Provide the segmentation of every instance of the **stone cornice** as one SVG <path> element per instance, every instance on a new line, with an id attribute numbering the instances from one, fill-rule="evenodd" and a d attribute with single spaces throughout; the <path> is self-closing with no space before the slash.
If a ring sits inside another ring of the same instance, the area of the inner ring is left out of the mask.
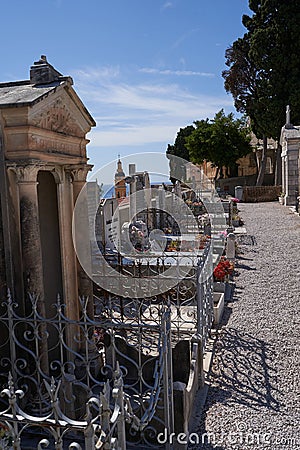
<path id="1" fill-rule="evenodd" d="M 74 141 L 76 142 L 84 140 L 88 143 L 89 141 L 87 138 L 86 140 L 84 136 L 76 136 L 70 135 L 56 131 L 50 130 L 45 128 L 41 128 L 35 125 L 29 124 L 21 124 L 23 125 L 3 126 L 5 133 L 10 134 L 35 133 L 33 134 L 43 135 L 51 137 L 57 137 L 63 139 L 69 139 L 70 141 Z"/>
<path id="2" fill-rule="evenodd" d="M 41 153 L 47 155 L 48 160 L 53 159 L 54 162 L 59 155 L 81 158 L 86 158 L 86 146 L 89 141 L 83 137 L 72 136 L 48 130 L 38 128 L 34 126 L 26 125 L 14 127 L 5 127 L 6 145 L 6 157 L 11 159 L 11 154 L 17 155 L 19 153 L 23 155 L 22 158 L 30 157 L 30 152 Z"/>

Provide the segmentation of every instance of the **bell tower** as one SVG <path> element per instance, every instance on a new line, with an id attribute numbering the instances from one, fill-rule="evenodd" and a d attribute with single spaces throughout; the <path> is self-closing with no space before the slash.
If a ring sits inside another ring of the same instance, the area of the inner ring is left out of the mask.
<path id="1" fill-rule="evenodd" d="M 126 197 L 126 190 L 125 175 L 122 167 L 122 163 L 120 159 L 120 155 L 118 155 L 117 170 L 115 174 L 115 178 L 114 182 L 115 188 L 115 197 L 118 198 L 122 198 Z"/>

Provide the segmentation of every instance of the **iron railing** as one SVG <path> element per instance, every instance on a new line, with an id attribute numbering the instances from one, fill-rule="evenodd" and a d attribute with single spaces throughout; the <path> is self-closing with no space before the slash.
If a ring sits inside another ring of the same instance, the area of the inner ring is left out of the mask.
<path id="1" fill-rule="evenodd" d="M 192 264 L 185 278 L 167 292 L 151 297 L 133 299 L 115 295 L 100 289 L 95 300 L 95 315 L 91 318 L 88 313 L 88 299 L 81 299 L 81 315 L 79 320 L 72 320 L 65 316 L 65 307 L 59 297 L 53 307 L 53 315 L 44 317 L 39 313 L 38 297 L 29 294 L 27 301 L 27 314 L 22 314 L 10 295 L 1 305 L 0 316 L 0 385 L 2 389 L 0 404 L 0 427 L 7 440 L 7 448 L 20 449 L 92 449 L 159 448 L 156 436 L 166 427 L 170 435 L 174 430 L 174 415 L 173 392 L 174 370 L 173 353 L 181 340 L 191 342 L 196 334 L 201 341 L 203 350 L 213 322 L 212 281 L 213 247 L 209 244 L 204 251 L 198 265 Z"/>

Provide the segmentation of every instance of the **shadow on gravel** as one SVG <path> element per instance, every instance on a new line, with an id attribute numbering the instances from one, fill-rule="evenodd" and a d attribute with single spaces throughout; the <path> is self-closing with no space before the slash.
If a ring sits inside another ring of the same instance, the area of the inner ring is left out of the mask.
<path id="1" fill-rule="evenodd" d="M 223 312 L 220 324 L 222 327 L 227 325 L 229 321 L 233 309 L 230 305 L 232 304 L 240 301 L 240 295 L 242 290 L 244 290 L 244 287 L 238 287 L 238 288 L 235 286 L 231 296 L 226 298 Z"/>
<path id="2" fill-rule="evenodd" d="M 227 324 L 232 313 L 232 307 L 225 303 L 225 305 L 221 321 L 221 324 L 222 326 L 227 325 Z M 233 298 L 233 299 L 230 300 L 230 302 L 238 301 Z"/>
<path id="3" fill-rule="evenodd" d="M 236 241 L 238 245 L 246 245 L 253 246 L 257 245 L 257 242 L 255 236 L 246 234 L 236 235 Z"/>
<path id="4" fill-rule="evenodd" d="M 233 328 L 221 328 L 216 344 L 212 369 L 208 377 L 209 388 L 206 403 L 197 432 L 201 436 L 208 434 L 220 433 L 220 429 L 214 430 L 213 425 L 209 424 L 209 432 L 206 428 L 206 414 L 211 408 L 215 415 L 219 412 L 213 405 L 225 404 L 227 412 L 229 406 L 233 412 L 232 432 L 236 425 L 235 420 L 240 414 L 246 422 L 245 412 L 249 409 L 259 410 L 263 407 L 270 411 L 278 411 L 281 405 L 274 396 L 277 382 L 276 375 L 277 371 L 272 365 L 275 353 L 271 346 L 267 344 L 262 340 L 245 332 L 240 332 Z M 224 449 L 211 444 L 206 443 L 199 446 L 190 446 L 190 450 L 207 449 Z M 218 428 L 221 420 L 217 420 Z M 221 441 L 217 439 L 216 445 Z"/>
<path id="5" fill-rule="evenodd" d="M 238 261 L 237 260 L 235 267 L 236 269 L 240 269 L 247 270 L 255 271 L 256 269 L 255 267 L 251 267 L 245 264 L 241 263 Z"/>
<path id="6" fill-rule="evenodd" d="M 222 391 L 229 392 L 230 396 L 226 396 L 226 403 L 233 405 L 237 403 L 256 409 L 262 406 L 274 411 L 278 410 L 280 405 L 272 394 L 276 389 L 276 370 L 272 368 L 272 359 L 274 355 L 274 350 L 262 340 L 243 332 L 243 334 L 232 328 L 223 328 L 220 332 L 220 336 L 216 344 L 216 349 L 212 373 L 210 375 L 210 381 Z M 223 399 L 223 393 L 218 400 L 219 401 Z"/>
<path id="7" fill-rule="evenodd" d="M 237 264 L 239 260 L 253 261 L 253 258 L 247 258 L 243 256 L 237 256 L 236 258 Z"/>

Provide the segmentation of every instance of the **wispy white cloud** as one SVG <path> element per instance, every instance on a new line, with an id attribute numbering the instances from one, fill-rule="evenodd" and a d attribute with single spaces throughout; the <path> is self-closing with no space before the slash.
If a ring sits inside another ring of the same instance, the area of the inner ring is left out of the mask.
<path id="1" fill-rule="evenodd" d="M 152 74 L 166 75 L 187 76 L 196 76 L 209 77 L 213 77 L 216 75 L 215 74 L 207 72 L 203 72 L 188 70 L 180 70 L 162 69 L 148 68 L 144 67 L 146 68 L 142 68 L 138 71 L 145 73 Z"/>
<path id="2" fill-rule="evenodd" d="M 84 69 L 80 69 L 75 71 L 76 77 L 77 78 L 82 81 L 92 82 L 96 82 L 97 80 L 114 78 L 118 77 L 120 73 L 120 69 L 119 66 L 105 66 L 101 67 L 91 67 Z"/>
<path id="3" fill-rule="evenodd" d="M 161 10 L 165 10 L 173 7 L 173 3 L 171 1 L 167 1 L 162 5 Z"/>
<path id="4" fill-rule="evenodd" d="M 189 38 L 194 34 L 202 30 L 199 29 L 201 28 L 193 28 L 195 29 L 190 29 L 185 32 L 180 36 L 176 39 L 177 40 L 173 43 L 172 48 L 176 48 L 180 46 L 185 40 Z"/>
<path id="5" fill-rule="evenodd" d="M 137 126 L 132 126 L 125 128 L 120 127 L 114 131 L 114 129 L 101 131 L 101 123 L 98 130 L 93 130 L 90 134 L 89 138 L 91 139 L 90 147 L 105 147 L 105 148 L 117 146 L 141 146 L 145 144 L 151 144 L 172 142 L 176 134 L 176 130 L 173 125 L 145 124 L 140 124 Z M 162 147 L 162 151 L 166 150 Z"/>
<path id="6" fill-rule="evenodd" d="M 208 117 L 213 117 L 216 112 L 222 108 L 232 108 L 232 100 L 227 96 L 216 97 L 192 92 L 185 87 L 176 83 L 170 84 L 166 78 L 166 83 L 156 82 L 154 76 L 151 82 L 135 82 L 126 80 L 120 68 L 94 68 L 77 71 L 73 75 L 76 82 L 75 88 L 97 122 L 97 126 L 91 133 L 89 137 L 91 141 L 90 147 L 139 146 L 160 143 L 164 152 L 166 143 L 173 142 L 179 128 L 191 124 L 195 120 Z M 139 74 L 138 69 L 131 79 Z"/>

